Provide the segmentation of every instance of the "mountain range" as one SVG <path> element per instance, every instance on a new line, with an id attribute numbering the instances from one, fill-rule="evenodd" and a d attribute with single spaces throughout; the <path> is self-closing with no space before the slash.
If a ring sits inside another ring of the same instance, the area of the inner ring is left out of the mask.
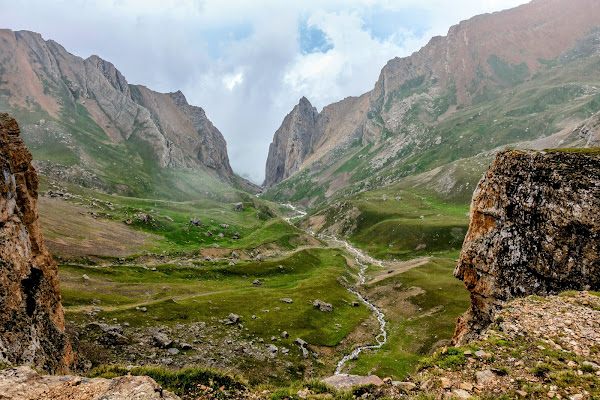
<path id="1" fill-rule="evenodd" d="M 305 96 L 284 119 L 269 148 L 263 187 L 265 198 L 280 202 L 292 201 L 311 207 L 325 204 L 332 199 L 401 181 L 438 193 L 441 197 L 465 202 L 495 152 L 506 147 L 544 148 L 586 145 L 587 139 L 578 131 L 600 107 L 600 74 L 598 66 L 600 35 L 600 4 L 594 0 L 537 0 L 509 10 L 474 17 L 450 28 L 446 37 L 433 37 L 425 47 L 408 57 L 392 59 L 384 66 L 372 91 L 325 106 L 320 113 Z M 190 105 L 182 92 L 160 93 L 139 85 L 131 85 L 115 66 L 95 55 L 85 59 L 70 54 L 59 44 L 34 32 L 0 30 L 0 109 L 12 113 L 20 123 L 23 138 L 31 150 L 40 174 L 116 194 L 185 199 L 198 194 L 207 195 L 213 185 L 224 184 L 255 193 L 259 188 L 234 174 L 229 163 L 225 140 L 200 107 Z"/>
<path id="2" fill-rule="evenodd" d="M 0 30 L 0 108 L 10 112 L 20 121 L 23 136 L 37 161 L 37 168 L 45 175 L 97 189 L 135 196 L 152 193 L 165 197 L 169 191 L 190 192 L 181 185 L 195 186 L 186 177 L 193 175 L 252 190 L 254 186 L 234 175 L 229 162 L 225 140 L 220 132 L 207 117 L 203 109 L 189 104 L 182 92 L 160 93 L 139 85 L 131 85 L 113 64 L 94 55 L 84 59 L 70 54 L 59 44 L 51 40 L 46 41 L 37 32 Z"/>
<path id="3" fill-rule="evenodd" d="M 391 59 L 384 67 L 373 89 L 358 97 L 350 97 L 325 107 L 319 114 L 305 97 L 286 117 L 274 136 L 266 166 L 267 197 L 275 200 L 300 202 L 309 206 L 322 204 L 333 197 L 377 187 L 444 166 L 446 185 L 466 188 L 465 193 L 456 195 L 467 201 L 473 188 L 491 157 L 491 153 L 504 146 L 549 147 L 586 144 L 576 135 L 567 135 L 600 108 L 600 75 L 598 66 L 600 35 L 600 3 L 593 0 L 535 0 L 517 8 L 474 17 L 450 28 L 446 37 L 433 37 L 425 47 L 408 57 Z M 459 169 L 456 164 L 474 157 L 485 158 L 471 175 L 472 162 L 463 162 Z M 461 183 L 460 170 L 470 175 Z M 559 133 L 554 141 L 545 139 Z"/>

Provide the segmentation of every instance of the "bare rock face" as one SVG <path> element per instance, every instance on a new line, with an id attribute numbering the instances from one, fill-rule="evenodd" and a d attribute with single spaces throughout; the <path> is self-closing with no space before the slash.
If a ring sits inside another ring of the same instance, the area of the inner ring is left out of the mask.
<path id="1" fill-rule="evenodd" d="M 200 107 L 190 105 L 181 91 L 168 94 L 171 98 L 177 107 L 191 122 L 199 137 L 199 142 L 195 144 L 191 152 L 196 155 L 197 159 L 207 167 L 213 169 L 221 176 L 230 181 L 234 174 L 230 166 L 228 155 L 226 149 L 226 142 L 220 131 L 217 129 L 207 117 L 204 110 Z"/>
<path id="2" fill-rule="evenodd" d="M 478 333 L 490 323 L 494 313 L 503 303 L 513 298 L 534 294 L 547 295 L 570 289 L 584 290 L 600 288 L 600 151 L 543 151 L 542 152 L 506 151 L 498 154 L 474 192 L 470 213 L 470 225 L 454 275 L 464 282 L 471 295 L 471 307 L 457 322 L 454 343 L 463 343 L 478 337 Z"/>
<path id="3" fill-rule="evenodd" d="M 12 364 L 32 364 L 39 368 L 52 372 L 65 371 L 73 358 L 69 341 L 64 332 L 65 323 L 60 294 L 58 272 L 56 264 L 45 247 L 39 223 L 37 210 L 38 184 L 37 174 L 31 163 L 32 157 L 19 136 L 20 131 L 17 122 L 6 114 L 0 114 L 0 166 L 2 170 L 2 179 L 0 185 L 0 362 Z"/>
<path id="4" fill-rule="evenodd" d="M 288 177 L 294 172 L 298 170 L 305 158 L 311 150 L 313 145 L 318 139 L 317 120 L 318 112 L 305 97 L 302 97 L 299 102 L 289 114 L 284 119 L 282 124 L 275 134 L 273 141 L 270 146 L 266 167 L 266 176 L 264 184 L 265 187 L 270 187 Z"/>
<path id="5" fill-rule="evenodd" d="M 111 379 L 97 378 L 92 379 L 73 376 L 42 376 L 27 366 L 0 371 L 0 395 L 2 399 L 13 400 L 38 400 L 42 399 L 65 400 L 75 399 L 82 400 L 98 400 L 102 399 L 121 400 L 159 400 L 164 399 L 175 400 L 179 397 L 163 389 L 152 379 L 146 376 L 123 376 Z"/>

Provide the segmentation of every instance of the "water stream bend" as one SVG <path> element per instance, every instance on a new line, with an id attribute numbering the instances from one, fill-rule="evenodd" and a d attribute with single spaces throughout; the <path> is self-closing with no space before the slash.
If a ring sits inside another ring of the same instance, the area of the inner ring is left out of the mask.
<path id="1" fill-rule="evenodd" d="M 375 304 L 366 299 L 363 295 L 353 288 L 350 287 L 346 289 L 351 293 L 357 296 L 359 300 L 369 308 L 377 318 L 379 325 L 379 333 L 375 338 L 377 344 L 359 346 L 350 353 L 342 358 L 337 364 L 334 375 L 343 375 L 341 371 L 349 360 L 355 360 L 363 350 L 372 350 L 381 348 L 387 341 L 387 335 L 385 315 Z M 360 267 L 358 273 L 359 277 L 359 281 L 356 286 L 362 286 L 366 281 L 365 273 L 368 267 L 368 263 L 375 264 L 381 267 L 383 266 L 382 261 L 375 259 L 353 246 L 348 242 L 334 237 L 321 234 L 319 235 L 309 231 L 304 231 L 314 237 L 342 245 L 354 258 L 356 262 Z M 297 215 L 285 218 L 288 223 L 293 224 L 292 220 L 306 216 L 306 212 L 299 210 L 293 205 L 288 203 L 283 205 L 297 213 Z"/>

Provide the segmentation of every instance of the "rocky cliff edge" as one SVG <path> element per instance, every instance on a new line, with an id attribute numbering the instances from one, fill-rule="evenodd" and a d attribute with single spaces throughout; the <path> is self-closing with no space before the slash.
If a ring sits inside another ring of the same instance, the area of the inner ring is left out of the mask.
<path id="1" fill-rule="evenodd" d="M 474 193 L 470 211 L 470 225 L 454 275 L 462 280 L 471 294 L 471 306 L 459 320 L 453 342 L 463 343 L 477 338 L 479 333 L 490 323 L 495 312 L 508 300 L 533 294 L 547 295 L 570 289 L 581 290 L 597 290 L 600 285 L 600 149 L 570 150 L 539 151 L 507 151 L 499 153 L 478 185 Z"/>
<path id="2" fill-rule="evenodd" d="M 10 364 L 31 364 L 46 371 L 55 372 L 66 371 L 73 358 L 70 345 L 64 330 L 65 323 L 60 294 L 58 272 L 56 264 L 45 247 L 39 223 L 37 210 L 38 184 L 37 173 L 31 164 L 32 156 L 19 136 L 20 131 L 17 122 L 6 114 L 0 114 L 0 167 L 2 171 L 0 184 L 0 362 Z"/>

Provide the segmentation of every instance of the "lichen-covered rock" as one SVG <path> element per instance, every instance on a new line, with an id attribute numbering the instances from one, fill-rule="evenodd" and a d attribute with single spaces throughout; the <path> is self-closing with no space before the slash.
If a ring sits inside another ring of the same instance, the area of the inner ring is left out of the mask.
<path id="1" fill-rule="evenodd" d="M 37 173 L 31 164 L 32 156 L 19 136 L 20 131 L 17 122 L 6 114 L 0 114 L 0 167 L 2 174 L 0 181 L 0 362 L 12 364 L 32 364 L 39 368 L 53 372 L 66 370 L 72 361 L 72 351 L 64 330 L 65 323 L 59 288 L 59 282 L 57 266 L 45 247 L 39 223 L 37 210 L 38 182 Z"/>
<path id="2" fill-rule="evenodd" d="M 533 294 L 547 295 L 570 289 L 583 290 L 600 288 L 600 150 L 538 152 L 508 151 L 499 153 L 474 192 L 470 213 L 470 225 L 454 275 L 462 280 L 471 294 L 471 307 L 457 322 L 457 327 L 453 341 L 458 344 L 476 338 L 478 333 L 489 324 L 495 311 L 508 300 Z"/>

